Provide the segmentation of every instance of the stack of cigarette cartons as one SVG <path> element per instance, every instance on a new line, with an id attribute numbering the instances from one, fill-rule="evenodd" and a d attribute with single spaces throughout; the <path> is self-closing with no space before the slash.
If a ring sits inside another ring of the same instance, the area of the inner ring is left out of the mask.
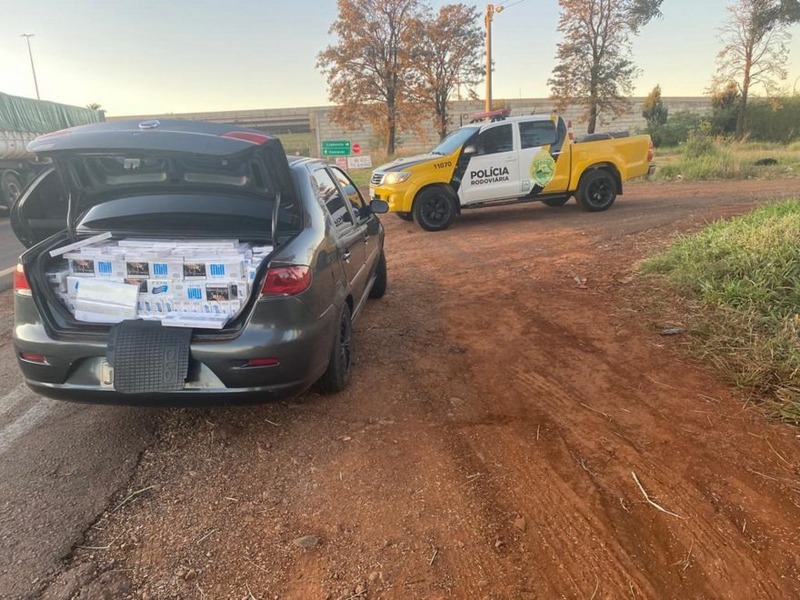
<path id="1" fill-rule="evenodd" d="M 103 234 L 52 252 L 54 256 L 62 256 L 63 260 L 48 271 L 46 278 L 65 306 L 80 320 L 111 323 L 128 318 L 158 319 L 175 326 L 220 328 L 242 309 L 249 296 L 260 264 L 272 250 L 272 246 L 241 243 L 237 240 L 186 240 L 176 241 L 135 238 L 112 240 L 110 235 Z M 102 306 L 104 293 L 108 299 L 107 306 Z M 134 289 L 132 308 L 129 304 L 132 293 Z"/>

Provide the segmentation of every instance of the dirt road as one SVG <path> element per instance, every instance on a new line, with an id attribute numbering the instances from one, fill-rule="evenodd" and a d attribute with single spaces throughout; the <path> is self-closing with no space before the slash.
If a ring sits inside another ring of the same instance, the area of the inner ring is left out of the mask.
<path id="1" fill-rule="evenodd" d="M 310 393 L 294 401 L 243 409 L 156 411 L 158 438 L 143 454 L 133 478 L 76 548 L 64 573 L 45 590 L 43 598 L 231 599 L 444 598 L 800 598 L 800 432 L 765 419 L 761 411 L 678 353 L 676 339 L 658 336 L 649 315 L 637 307 L 635 264 L 681 231 L 695 230 L 711 219 L 743 212 L 766 198 L 800 192 L 798 180 L 774 182 L 634 186 L 608 213 L 586 214 L 572 203 L 560 208 L 527 206 L 467 212 L 448 231 L 432 235 L 390 216 L 385 217 L 391 288 L 384 299 L 370 304 L 357 326 L 357 374 L 347 392 L 329 398 Z"/>

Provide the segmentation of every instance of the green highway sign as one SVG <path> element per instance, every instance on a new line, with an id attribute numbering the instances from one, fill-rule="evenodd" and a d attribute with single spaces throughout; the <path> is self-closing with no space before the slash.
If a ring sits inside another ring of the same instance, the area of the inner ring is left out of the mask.
<path id="1" fill-rule="evenodd" d="M 351 144 L 349 140 L 323 140 L 321 143 L 322 156 L 349 156 L 351 153 Z"/>

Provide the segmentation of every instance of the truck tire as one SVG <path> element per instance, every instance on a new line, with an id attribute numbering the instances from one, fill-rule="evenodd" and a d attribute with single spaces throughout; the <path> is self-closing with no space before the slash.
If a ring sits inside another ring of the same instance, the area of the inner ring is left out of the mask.
<path id="1" fill-rule="evenodd" d="M 559 207 L 565 205 L 569 198 L 549 198 L 541 200 L 545 205 L 549 207 Z"/>
<path id="2" fill-rule="evenodd" d="M 396 213 L 395 213 L 397 217 L 404 221 L 409 221 L 407 222 L 413 221 L 413 216 L 411 212 L 398 212 Z"/>
<path id="3" fill-rule="evenodd" d="M 23 186 L 20 177 L 13 171 L 4 171 L 0 179 L 0 209 L 6 211 L 10 210 L 13 205 L 22 193 Z"/>
<path id="4" fill-rule="evenodd" d="M 442 186 L 433 186 L 423 190 L 416 196 L 413 206 L 412 214 L 418 225 L 427 231 L 442 231 L 449 227 L 457 213 L 457 201 L 455 196 L 449 188 Z"/>
<path id="5" fill-rule="evenodd" d="M 597 212 L 606 210 L 615 202 L 617 186 L 613 176 L 607 171 L 600 169 L 594 169 L 584 174 L 580 182 L 576 195 L 576 199 L 579 205 L 585 210 L 592 212 Z"/>

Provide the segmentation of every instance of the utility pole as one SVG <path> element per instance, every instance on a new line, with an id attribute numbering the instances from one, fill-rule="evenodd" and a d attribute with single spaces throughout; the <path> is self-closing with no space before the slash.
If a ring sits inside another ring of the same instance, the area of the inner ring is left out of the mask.
<path id="1" fill-rule="evenodd" d="M 496 6 L 490 3 L 486 7 L 485 25 L 486 29 L 485 39 L 486 45 L 486 64 L 485 85 L 486 89 L 485 94 L 485 111 L 488 112 L 492 110 L 492 65 L 491 42 L 491 29 L 494 14 L 502 12 L 504 6 Z"/>
<path id="2" fill-rule="evenodd" d="M 32 53 L 30 42 L 30 38 L 36 34 L 21 34 L 21 36 L 26 38 L 29 54 L 32 71 L 35 87 L 37 100 L 40 100 L 40 97 L 38 85 Z"/>

